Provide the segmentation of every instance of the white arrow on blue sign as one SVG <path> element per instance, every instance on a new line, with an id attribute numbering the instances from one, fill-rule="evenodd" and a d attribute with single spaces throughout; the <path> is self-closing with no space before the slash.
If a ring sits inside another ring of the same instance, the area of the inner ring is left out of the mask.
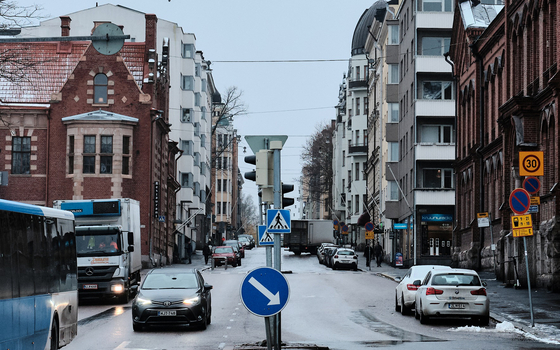
<path id="1" fill-rule="evenodd" d="M 267 231 L 270 233 L 291 233 L 291 221 L 290 210 L 286 209 L 267 209 Z"/>
<path id="2" fill-rule="evenodd" d="M 240 293 L 242 301 L 247 310 L 257 316 L 264 317 L 272 316 L 282 311 L 288 302 L 290 293 L 288 283 L 286 279 L 281 272 L 269 267 L 262 267 L 253 270 L 247 274 L 242 283 Z"/>

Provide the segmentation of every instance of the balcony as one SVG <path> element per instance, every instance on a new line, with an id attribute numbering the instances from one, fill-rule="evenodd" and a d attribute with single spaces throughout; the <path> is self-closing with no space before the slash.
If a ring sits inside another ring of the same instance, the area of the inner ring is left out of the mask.
<path id="1" fill-rule="evenodd" d="M 358 144 L 350 145 L 349 148 L 349 154 L 355 155 L 359 154 L 363 154 L 366 155 L 367 153 L 367 145 L 363 144 Z"/>
<path id="2" fill-rule="evenodd" d="M 451 65 L 446 62 L 444 56 L 416 56 L 416 69 L 418 73 L 452 73 Z"/>
<path id="3" fill-rule="evenodd" d="M 448 30 L 452 28 L 453 24 L 454 12 L 416 12 L 416 23 L 418 29 L 444 29 Z"/>
<path id="4" fill-rule="evenodd" d="M 455 189 L 419 189 L 415 189 L 415 205 L 455 205 Z"/>
<path id="5" fill-rule="evenodd" d="M 361 89 L 359 88 L 367 89 L 368 85 L 367 80 L 356 80 L 354 81 L 350 81 L 348 85 L 349 89 Z"/>
<path id="6" fill-rule="evenodd" d="M 451 161 L 455 159 L 455 144 L 448 144 L 426 143 L 415 144 L 415 154 L 416 160 L 447 160 Z"/>
<path id="7" fill-rule="evenodd" d="M 416 116 L 447 117 L 455 117 L 455 100 L 444 100 L 422 99 L 418 99 L 415 104 L 416 108 Z"/>

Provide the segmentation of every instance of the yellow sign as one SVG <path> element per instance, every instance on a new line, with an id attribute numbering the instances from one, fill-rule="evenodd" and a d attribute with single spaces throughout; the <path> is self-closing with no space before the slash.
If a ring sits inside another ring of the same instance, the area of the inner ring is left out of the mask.
<path id="1" fill-rule="evenodd" d="M 511 216 L 512 227 L 514 230 L 519 229 L 528 228 L 532 228 L 532 219 L 531 215 L 514 215 L 516 216 Z"/>
<path id="2" fill-rule="evenodd" d="M 480 212 L 482 213 L 477 213 L 477 218 L 487 218 L 489 216 L 488 212 Z"/>
<path id="3" fill-rule="evenodd" d="M 374 239 L 374 231 L 365 231 L 365 239 Z"/>
<path id="4" fill-rule="evenodd" d="M 533 152 L 519 152 L 519 170 L 520 176 L 544 176 L 543 155 L 543 151 L 535 151 Z"/>
<path id="5" fill-rule="evenodd" d="M 530 200 L 530 205 L 538 205 L 542 204 L 540 202 L 540 197 L 536 196 L 537 197 L 531 197 Z"/>
<path id="6" fill-rule="evenodd" d="M 514 229 L 513 232 L 513 237 L 534 236 L 533 235 L 533 228 L 525 228 L 521 229 Z"/>

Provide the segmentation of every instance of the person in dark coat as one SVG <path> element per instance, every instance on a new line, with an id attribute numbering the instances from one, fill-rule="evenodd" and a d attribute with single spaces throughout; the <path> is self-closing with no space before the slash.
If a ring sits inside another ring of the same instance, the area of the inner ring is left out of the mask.
<path id="1" fill-rule="evenodd" d="M 211 254 L 211 241 L 209 240 L 205 245 L 203 248 L 203 253 L 205 261 L 205 264 L 208 264 L 209 257 Z"/>
<path id="2" fill-rule="evenodd" d="M 377 242 L 375 247 L 374 248 L 374 253 L 376 258 L 377 266 L 378 267 L 382 266 L 381 265 L 383 253 L 383 249 L 379 243 L 380 242 Z"/>
<path id="3" fill-rule="evenodd" d="M 369 267 L 370 265 L 370 261 L 372 260 L 373 254 L 373 250 L 369 243 L 367 244 L 364 250 L 364 257 L 366 257 L 366 267 Z"/>

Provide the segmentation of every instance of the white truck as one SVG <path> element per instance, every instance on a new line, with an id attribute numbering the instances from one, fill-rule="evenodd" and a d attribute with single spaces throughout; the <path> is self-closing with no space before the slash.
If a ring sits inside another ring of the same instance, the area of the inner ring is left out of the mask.
<path id="1" fill-rule="evenodd" d="M 107 298 L 116 299 L 123 303 L 127 303 L 136 291 L 141 279 L 141 243 L 140 204 L 137 200 L 126 198 L 118 199 L 74 200 L 57 200 L 52 203 L 54 208 L 71 211 L 75 215 L 76 229 L 76 245 L 78 261 L 78 294 L 81 299 L 90 298 Z"/>
<path id="2" fill-rule="evenodd" d="M 291 233 L 283 233 L 283 246 L 298 255 L 299 255 L 303 252 L 308 252 L 312 254 L 317 254 L 317 249 L 321 243 L 334 243 L 333 228 L 333 222 L 329 220 L 291 220 Z"/>

